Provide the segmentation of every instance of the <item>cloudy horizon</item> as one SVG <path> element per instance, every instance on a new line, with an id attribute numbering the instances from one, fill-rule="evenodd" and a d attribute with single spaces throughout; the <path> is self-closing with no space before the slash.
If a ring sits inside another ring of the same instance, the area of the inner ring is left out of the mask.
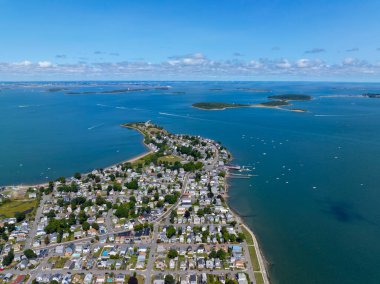
<path id="1" fill-rule="evenodd" d="M 0 0 L 0 26 L 3 32 L 1 40 L 7 44 L 0 45 L 0 81 L 49 80 L 250 80 L 359 81 L 380 82 L 380 34 L 377 29 L 379 22 L 376 11 L 380 10 L 380 3 L 369 1 L 365 3 L 352 0 L 341 3 L 332 3 L 326 0 L 322 0 L 311 3 L 307 1 L 295 1 L 287 4 L 282 1 L 218 1 L 218 5 L 212 1 L 189 1 L 178 2 L 166 0 L 161 3 L 146 1 L 148 5 L 119 1 L 57 1 L 41 2 Z"/>

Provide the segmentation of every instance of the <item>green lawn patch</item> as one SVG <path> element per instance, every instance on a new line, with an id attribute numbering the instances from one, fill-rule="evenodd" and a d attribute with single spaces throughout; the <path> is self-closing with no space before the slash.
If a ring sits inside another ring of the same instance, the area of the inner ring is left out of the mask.
<path id="1" fill-rule="evenodd" d="M 49 260 L 49 262 L 52 262 L 53 264 L 52 268 L 55 269 L 61 269 L 63 268 L 65 264 L 68 259 L 67 257 L 51 257 Z"/>
<path id="2" fill-rule="evenodd" d="M 248 230 L 245 229 L 245 227 L 241 227 L 243 233 L 244 233 L 246 240 L 247 244 L 249 245 L 253 245 L 254 243 L 251 235 Z"/>
<path id="3" fill-rule="evenodd" d="M 178 161 L 179 162 L 183 161 L 182 160 L 182 159 L 176 156 L 172 155 L 168 155 L 166 156 L 165 156 L 158 158 L 158 162 L 161 163 L 165 163 L 165 162 L 169 163 L 173 163 L 173 164 Z"/>
<path id="4" fill-rule="evenodd" d="M 256 284 L 264 284 L 264 282 L 263 277 L 261 272 L 256 272 L 255 270 L 254 274 L 256 282 Z"/>
<path id="5" fill-rule="evenodd" d="M 248 230 L 247 230 L 243 227 L 241 227 L 242 230 L 246 238 L 246 240 L 248 247 L 249 252 L 252 264 L 254 271 L 260 271 L 259 261 L 258 260 L 255 248 L 253 245 L 254 244 L 253 239 L 251 235 Z"/>
<path id="6" fill-rule="evenodd" d="M 33 211 L 37 204 L 37 200 L 19 200 L 15 199 L 17 200 L 12 200 L 0 205 L 0 217 L 7 218 L 14 217 L 16 212 L 22 212 L 29 213 Z"/>
<path id="7" fill-rule="evenodd" d="M 257 256 L 255 249 L 255 247 L 253 246 L 249 246 L 248 248 L 250 255 L 251 260 L 254 271 L 260 271 L 260 268 Z"/>

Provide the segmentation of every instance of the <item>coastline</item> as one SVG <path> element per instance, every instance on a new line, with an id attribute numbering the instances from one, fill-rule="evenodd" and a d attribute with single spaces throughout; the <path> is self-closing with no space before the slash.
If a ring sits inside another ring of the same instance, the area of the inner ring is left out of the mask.
<path id="1" fill-rule="evenodd" d="M 209 109 L 193 106 L 192 105 L 193 108 L 205 111 L 223 111 L 228 109 L 245 108 L 259 108 L 274 109 L 287 111 L 300 113 L 304 113 L 308 112 L 307 110 L 297 109 L 290 109 L 284 108 L 280 106 L 267 106 L 260 104 L 250 104 L 252 105 L 242 106 L 232 107 L 214 108 Z M 290 106 L 292 106 L 292 104 L 287 105 Z"/>
<path id="2" fill-rule="evenodd" d="M 240 215 L 228 204 L 228 200 L 229 196 L 228 193 L 229 187 L 228 181 L 231 175 L 227 172 L 225 179 L 225 190 L 223 196 L 225 200 L 227 207 L 238 221 L 238 224 L 242 226 L 246 230 L 248 231 L 251 236 L 255 250 L 264 284 L 270 284 L 268 270 L 267 266 L 267 262 L 260 248 L 256 237 L 254 233 L 244 221 Z M 146 147 L 148 151 L 133 157 L 127 160 L 122 161 L 111 165 L 104 168 L 105 169 L 111 168 L 119 164 L 124 163 L 131 163 L 144 157 L 154 152 L 145 143 L 142 139 L 142 144 Z M 26 189 L 30 187 L 34 187 L 47 186 L 49 183 L 38 183 L 40 184 L 27 185 L 19 184 L 21 185 L 7 186 L 4 187 L 13 187 L 17 190 Z M 145 134 L 138 129 L 124 124 L 120 126 L 126 128 L 136 130 L 145 137 Z M 231 154 L 231 161 L 233 158 Z M 258 271 L 253 271 L 254 273 Z"/>
<path id="3" fill-rule="evenodd" d="M 248 231 L 252 238 L 258 261 L 264 284 L 271 284 L 270 279 L 268 271 L 268 264 L 269 264 L 260 248 L 258 241 L 254 233 L 253 232 L 243 219 L 236 210 L 233 209 L 228 203 L 229 196 L 228 193 L 230 186 L 227 182 L 230 176 L 228 173 L 225 178 L 226 179 L 225 188 L 225 192 L 223 196 L 228 207 L 231 211 L 231 212 L 238 221 L 243 228 Z"/>

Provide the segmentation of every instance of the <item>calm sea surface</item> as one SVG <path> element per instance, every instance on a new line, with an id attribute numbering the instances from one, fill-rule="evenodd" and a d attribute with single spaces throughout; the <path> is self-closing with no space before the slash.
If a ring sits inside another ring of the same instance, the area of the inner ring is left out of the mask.
<path id="1" fill-rule="evenodd" d="M 266 258 L 269 263 L 272 282 L 284 284 L 305 283 L 380 283 L 380 100 L 357 97 L 337 97 L 333 95 L 356 95 L 369 92 L 380 92 L 380 84 L 319 83 L 219 82 L 146 82 L 150 85 L 173 86 L 168 90 L 139 91 L 121 94 L 104 94 L 70 95 L 66 91 L 48 92 L 46 86 L 5 84 L 0 87 L 0 185 L 41 182 L 61 176 L 68 176 L 78 171 L 84 172 L 122 161 L 145 151 L 138 133 L 118 126 L 125 122 L 151 120 L 173 132 L 201 135 L 220 141 L 229 148 L 235 158 L 234 163 L 250 167 L 257 176 L 247 179 L 231 179 L 229 203 L 247 222 L 257 235 Z M 231 109 L 223 111 L 204 111 L 192 108 L 192 102 L 213 101 L 243 103 L 256 103 L 266 101 L 267 95 L 287 93 L 308 94 L 313 96 L 313 101 L 293 103 L 295 107 L 308 109 L 309 113 L 304 113 L 258 108 Z M 117 84 L 84 86 L 79 84 L 66 86 L 73 92 L 98 91 L 126 88 Z M 251 89 L 263 89 L 271 92 L 256 92 Z"/>

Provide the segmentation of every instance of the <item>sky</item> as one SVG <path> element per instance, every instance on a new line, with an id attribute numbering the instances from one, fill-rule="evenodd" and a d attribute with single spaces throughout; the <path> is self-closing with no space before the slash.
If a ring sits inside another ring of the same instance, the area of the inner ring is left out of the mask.
<path id="1" fill-rule="evenodd" d="M 0 0 L 0 81 L 48 80 L 246 80 L 357 81 L 380 81 L 380 1 L 374 0 L 228 0 L 159 0 L 126 0 L 122 1 L 112 0 Z"/>

